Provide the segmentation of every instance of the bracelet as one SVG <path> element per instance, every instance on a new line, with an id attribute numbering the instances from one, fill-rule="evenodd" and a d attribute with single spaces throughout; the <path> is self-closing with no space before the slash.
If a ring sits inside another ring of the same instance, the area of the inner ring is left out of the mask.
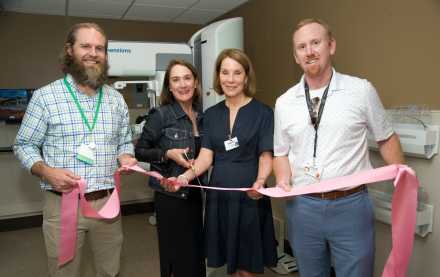
<path id="1" fill-rule="evenodd" d="M 178 178 L 181 177 L 185 178 L 187 182 L 188 183 L 189 183 L 189 179 L 185 174 L 182 174 L 178 175 Z"/>

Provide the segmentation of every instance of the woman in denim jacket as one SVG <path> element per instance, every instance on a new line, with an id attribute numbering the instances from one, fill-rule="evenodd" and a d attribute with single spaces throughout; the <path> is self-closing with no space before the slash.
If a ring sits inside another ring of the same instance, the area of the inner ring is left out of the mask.
<path id="1" fill-rule="evenodd" d="M 203 115 L 201 109 L 199 82 L 197 73 L 193 65 L 183 60 L 172 60 L 168 65 L 160 98 L 161 106 L 157 109 L 151 111 L 136 146 L 135 153 L 138 160 L 150 163 L 151 170 L 156 170 L 166 177 L 175 177 L 191 167 L 191 162 L 199 153 L 201 141 L 201 127 Z M 200 189 L 190 188 L 182 188 L 175 192 L 166 191 L 155 178 L 149 178 L 149 185 L 155 189 L 155 194 L 154 198 L 158 232 L 161 274 L 162 277 L 190 277 L 206 276 L 203 249 L 203 208 L 202 193 Z"/>

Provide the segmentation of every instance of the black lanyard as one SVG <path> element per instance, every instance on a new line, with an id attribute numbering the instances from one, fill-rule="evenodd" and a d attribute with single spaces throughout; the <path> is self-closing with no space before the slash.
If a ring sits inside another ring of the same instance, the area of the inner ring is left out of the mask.
<path id="1" fill-rule="evenodd" d="M 313 157 L 315 160 L 316 156 L 317 145 L 318 133 L 318 129 L 321 119 L 326 100 L 332 77 L 331 75 L 330 81 L 323 94 L 319 107 L 317 118 L 314 121 L 314 114 L 312 102 L 310 97 L 309 88 L 309 87 L 305 79 L 304 80 L 304 88 L 306 97 L 306 101 L 308 108 L 310 119 L 314 127 L 315 131 L 314 144 Z"/>

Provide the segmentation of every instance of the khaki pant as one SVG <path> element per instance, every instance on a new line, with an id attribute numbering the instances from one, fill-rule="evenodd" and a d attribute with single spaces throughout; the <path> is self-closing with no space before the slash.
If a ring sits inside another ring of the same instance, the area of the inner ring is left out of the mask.
<path id="1" fill-rule="evenodd" d="M 79 209 L 78 214 L 77 239 L 77 246 L 75 258 L 71 261 L 59 268 L 57 264 L 58 260 L 58 248 L 60 224 L 61 197 L 50 192 L 45 192 L 45 203 L 43 211 L 43 231 L 48 259 L 49 276 L 56 277 L 80 277 L 80 267 L 82 251 L 86 236 L 90 244 L 94 260 L 96 272 L 96 276 L 103 277 L 111 277 L 118 276 L 120 265 L 120 256 L 123 239 L 121 220 L 120 216 L 110 220 L 101 220 L 83 217 Z M 98 209 L 102 207 L 110 196 L 97 200 L 89 202 L 93 208 Z"/>

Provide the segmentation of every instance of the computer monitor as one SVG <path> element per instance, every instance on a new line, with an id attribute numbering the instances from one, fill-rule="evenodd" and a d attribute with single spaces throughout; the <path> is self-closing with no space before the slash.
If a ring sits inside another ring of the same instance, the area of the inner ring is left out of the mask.
<path id="1" fill-rule="evenodd" d="M 7 124 L 17 124 L 21 123 L 23 117 L 27 107 L 27 105 L 30 99 L 32 90 L 28 89 L 0 89 L 0 122 L 3 122 Z"/>

